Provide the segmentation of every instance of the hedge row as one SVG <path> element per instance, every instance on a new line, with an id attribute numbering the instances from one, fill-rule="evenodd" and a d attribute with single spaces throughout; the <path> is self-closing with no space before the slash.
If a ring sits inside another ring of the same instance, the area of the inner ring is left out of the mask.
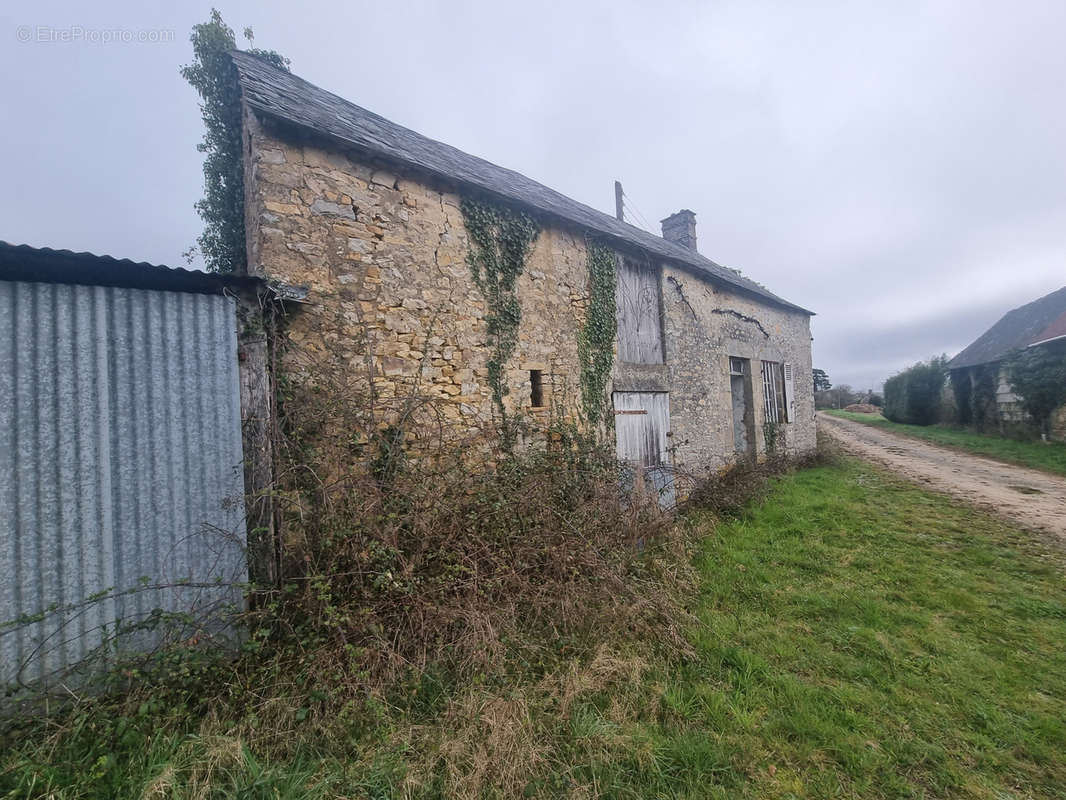
<path id="1" fill-rule="evenodd" d="M 920 425 L 930 425 L 939 421 L 942 394 L 945 380 L 947 356 L 933 357 L 927 362 L 919 362 L 885 381 L 884 388 L 884 415 L 890 420 L 901 423 Z"/>

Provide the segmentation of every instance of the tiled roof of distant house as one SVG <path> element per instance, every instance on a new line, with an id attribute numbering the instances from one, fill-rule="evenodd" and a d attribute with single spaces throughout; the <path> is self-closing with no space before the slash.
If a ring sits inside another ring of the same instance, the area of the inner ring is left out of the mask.
<path id="1" fill-rule="evenodd" d="M 999 360 L 1013 350 L 1066 333 L 1066 286 L 1037 300 L 1008 312 L 995 324 L 949 362 L 949 368 L 953 369 L 974 366 Z M 1059 333 L 1047 333 L 1061 328 Z"/>
<path id="2" fill-rule="evenodd" d="M 1042 331 L 1030 345 L 1041 344 L 1056 339 L 1066 337 L 1066 311 L 1065 311 Z"/>

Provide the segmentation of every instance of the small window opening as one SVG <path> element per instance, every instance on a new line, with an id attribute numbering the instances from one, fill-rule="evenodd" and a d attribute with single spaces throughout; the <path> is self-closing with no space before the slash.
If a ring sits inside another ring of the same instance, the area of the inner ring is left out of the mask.
<path id="1" fill-rule="evenodd" d="M 544 394 L 542 370 L 530 370 L 530 389 L 531 405 L 534 407 L 542 407 L 545 405 L 544 400 Z"/>

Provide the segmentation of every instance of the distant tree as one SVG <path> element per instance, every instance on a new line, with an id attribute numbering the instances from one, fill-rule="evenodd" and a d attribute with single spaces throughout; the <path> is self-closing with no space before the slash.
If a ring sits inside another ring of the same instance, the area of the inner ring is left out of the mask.
<path id="1" fill-rule="evenodd" d="M 193 63 L 181 67 L 181 74 L 198 92 L 202 100 L 200 108 L 206 131 L 198 150 L 204 153 L 204 196 L 195 207 L 206 226 L 198 239 L 199 248 L 209 268 L 219 272 L 234 272 L 243 268 L 246 260 L 244 221 L 244 197 L 240 97 L 236 71 L 229 54 L 236 46 L 234 31 L 225 24 L 218 10 L 212 9 L 210 21 L 194 26 L 190 37 L 194 54 Z M 249 52 L 277 67 L 287 69 L 289 60 L 274 52 L 250 48 Z M 246 27 L 244 34 L 252 42 L 252 30 Z"/>
<path id="2" fill-rule="evenodd" d="M 1007 370 L 1012 390 L 1019 396 L 1019 402 L 1032 418 L 1042 434 L 1046 436 L 1050 431 L 1050 418 L 1053 411 L 1066 402 L 1066 339 L 1044 345 L 1024 348 L 1011 354 L 1006 361 Z"/>
<path id="3" fill-rule="evenodd" d="M 870 392 L 868 400 L 869 404 L 879 408 L 883 407 L 883 399 L 881 395 L 875 392 Z"/>
<path id="4" fill-rule="evenodd" d="M 824 370 L 818 369 L 813 369 L 813 387 L 815 392 L 828 390 L 832 388 L 832 385 L 828 378 L 827 374 Z"/>
<path id="5" fill-rule="evenodd" d="M 897 422 L 919 425 L 929 425 L 939 421 L 947 361 L 946 355 L 931 358 L 928 362 L 919 362 L 885 381 L 884 386 L 884 415 L 889 419 Z"/>
<path id="6" fill-rule="evenodd" d="M 858 394 L 854 391 L 850 385 L 842 384 L 827 390 L 819 391 L 815 393 L 815 403 L 817 409 L 842 408 L 855 402 L 858 400 Z"/>

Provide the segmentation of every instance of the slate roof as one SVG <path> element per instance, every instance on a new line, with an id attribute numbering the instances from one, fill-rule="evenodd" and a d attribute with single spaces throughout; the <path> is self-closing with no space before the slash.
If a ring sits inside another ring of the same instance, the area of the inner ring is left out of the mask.
<path id="1" fill-rule="evenodd" d="M 995 324 L 949 362 L 949 369 L 963 368 L 997 361 L 1013 350 L 1046 339 L 1045 331 L 1066 313 L 1066 286 L 1037 300 L 1008 312 Z"/>
<path id="2" fill-rule="evenodd" d="M 258 287 L 263 283 L 260 279 L 246 276 L 227 275 L 151 264 L 89 253 L 18 245 L 0 241 L 0 280 L 51 283 L 64 283 L 217 294 L 228 288 Z"/>
<path id="3" fill-rule="evenodd" d="M 569 198 L 525 176 L 416 133 L 307 82 L 248 53 L 234 51 L 230 54 L 237 69 L 244 99 L 252 109 L 319 134 L 363 152 L 510 200 L 533 210 L 575 224 L 613 240 L 690 269 L 739 291 L 779 306 L 807 314 L 814 313 L 783 299 L 759 284 L 684 247 L 672 243 Z"/>

